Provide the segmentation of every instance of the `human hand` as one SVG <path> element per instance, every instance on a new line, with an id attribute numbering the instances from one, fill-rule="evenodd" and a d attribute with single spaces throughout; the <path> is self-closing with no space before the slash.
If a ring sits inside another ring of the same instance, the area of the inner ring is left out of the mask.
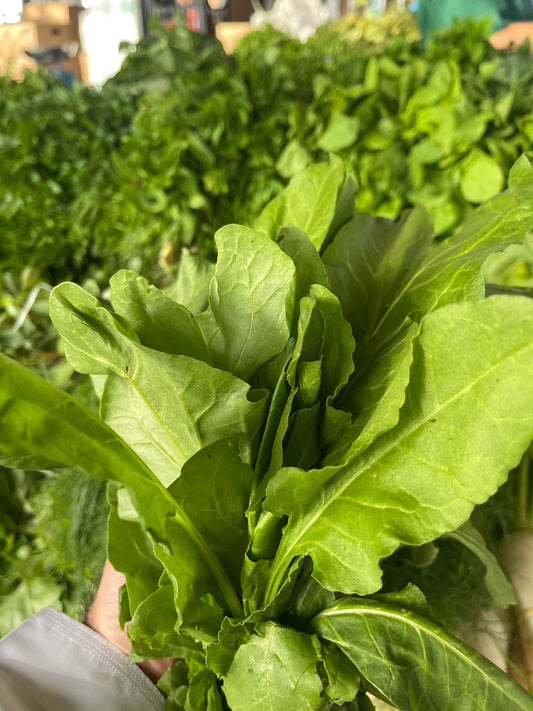
<path id="1" fill-rule="evenodd" d="M 119 622 L 119 589 L 125 582 L 125 576 L 114 569 L 110 562 L 106 560 L 98 591 L 86 617 L 86 624 L 125 654 L 128 655 L 131 649 L 131 642 L 127 635 L 126 629 L 121 628 Z M 172 664 L 173 660 L 163 659 L 145 660 L 137 664 L 151 680 L 156 682 Z"/>
<path id="2" fill-rule="evenodd" d="M 510 46 L 518 47 L 524 43 L 528 38 L 530 41 L 530 53 L 533 53 L 533 22 L 516 22 L 508 25 L 495 33 L 491 36 L 490 41 L 494 48 L 499 49 L 504 49 L 512 47 Z"/>

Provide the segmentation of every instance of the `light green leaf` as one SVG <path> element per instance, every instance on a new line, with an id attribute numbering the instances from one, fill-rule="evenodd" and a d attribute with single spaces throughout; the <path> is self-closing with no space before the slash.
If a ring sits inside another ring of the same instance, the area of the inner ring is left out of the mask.
<path id="1" fill-rule="evenodd" d="M 533 697 L 501 671 L 476 652 L 449 635 L 436 625 L 406 609 L 369 600 L 345 600 L 318 614 L 311 623 L 311 629 L 321 637 L 337 645 L 359 670 L 363 677 L 396 707 L 402 711 L 421 709 L 425 711 L 478 711 L 482 709 L 501 709 L 507 711 L 530 711 L 533 707 Z"/>
<path id="2" fill-rule="evenodd" d="M 205 564 L 206 551 L 211 561 L 215 560 L 220 569 L 224 570 L 215 554 L 193 523 L 189 520 L 188 526 L 183 525 L 178 516 L 167 518 L 164 524 L 164 534 L 156 540 L 154 536 L 154 554 L 162 564 L 173 586 L 176 617 L 174 629 L 186 634 L 195 641 L 204 643 L 215 640 L 229 601 L 226 597 L 225 593 L 231 597 L 232 614 L 241 614 L 240 601 L 225 570 L 224 575 L 226 581 L 224 593 L 221 586 L 214 586 L 211 569 Z M 181 515 L 188 518 L 187 514 Z"/>
<path id="3" fill-rule="evenodd" d="M 496 160 L 477 148 L 473 148 L 461 164 L 461 174 L 460 185 L 461 193 L 466 201 L 477 204 L 485 202 L 499 193 L 503 189 L 505 182 L 505 177 L 499 163 Z"/>
<path id="4" fill-rule="evenodd" d="M 254 224 L 255 229 L 275 240 L 280 228 L 287 225 L 293 225 L 308 235 L 315 248 L 319 250 L 326 236 L 335 212 L 340 191 L 344 182 L 344 168 L 341 160 L 338 158 L 330 163 L 321 163 L 310 166 L 293 178 L 287 187 L 267 205 Z"/>
<path id="5" fill-rule="evenodd" d="M 241 461 L 236 442 L 231 440 L 219 440 L 202 449 L 190 458 L 183 467 L 181 477 L 170 487 L 169 492 L 180 504 L 223 565 L 234 585 L 238 588 L 243 560 L 248 543 L 246 511 L 249 501 L 253 476 L 251 467 Z"/>
<path id="6" fill-rule="evenodd" d="M 169 563 L 168 573 L 173 582 L 185 575 L 188 584 L 179 589 L 186 602 L 194 604 L 203 593 L 216 593 L 227 611 L 237 616 L 243 611 L 234 589 L 220 563 L 189 519 L 154 475 L 115 432 L 69 396 L 0 354 L 0 424 L 4 436 L 0 444 L 0 462 L 6 466 L 26 468 L 48 468 L 60 465 L 78 466 L 91 475 L 106 480 L 116 480 L 129 486 L 134 505 L 145 528 L 157 541 L 169 541 L 170 545 L 166 550 L 162 543 L 154 553 L 163 564 Z M 173 545 L 176 553 L 164 558 Z"/>
<path id="7" fill-rule="evenodd" d="M 461 92 L 460 75 L 459 68 L 457 64 L 445 61 L 439 61 L 433 66 L 428 67 L 431 73 L 424 83 L 420 85 L 411 95 L 404 111 L 401 116 L 402 120 L 406 122 L 416 117 L 420 109 L 426 107 L 433 107 L 441 102 L 445 99 L 452 98 L 457 99 Z M 441 113 L 444 109 L 439 106 Z"/>
<path id="8" fill-rule="evenodd" d="M 323 466 L 341 463 L 356 456 L 362 452 L 380 435 L 394 427 L 398 423 L 400 409 L 405 399 L 405 392 L 410 376 L 410 372 L 413 355 L 413 343 L 419 331 L 418 324 L 412 324 L 394 338 L 374 358 L 366 374 L 359 371 L 342 393 L 337 401 L 340 407 L 353 413 L 355 418 L 352 424 L 335 440 L 322 461 Z"/>
<path id="9" fill-rule="evenodd" d="M 393 257 L 386 248 L 383 252 L 378 250 L 379 240 L 367 240 L 368 248 L 363 250 L 364 258 L 370 262 L 371 268 L 361 268 L 357 257 L 361 252 L 358 239 L 341 239 L 337 248 L 337 238 L 325 253 L 324 257 L 332 290 L 340 299 L 344 316 L 352 325 L 358 347 L 356 353 L 356 365 L 362 366 L 394 334 L 401 330 L 407 317 L 417 321 L 424 315 L 448 303 L 483 298 L 484 290 L 480 270 L 488 255 L 510 244 L 522 241 L 533 228 L 533 168 L 524 155 L 512 168 L 509 179 L 510 190 L 495 198 L 476 210 L 453 237 L 428 249 L 424 239 L 425 229 L 421 226 L 418 248 L 412 249 L 417 243 L 416 233 L 405 240 L 405 248 Z M 367 307 L 356 311 L 353 293 L 366 300 Z M 416 226 L 412 217 L 404 224 Z"/>
<path id="10" fill-rule="evenodd" d="M 347 174 L 343 185 L 340 191 L 334 214 L 325 238 L 321 246 L 321 253 L 326 248 L 341 228 L 352 219 L 355 213 L 355 196 L 357 192 L 357 183 L 353 175 Z M 324 284 L 329 287 L 328 283 Z"/>
<path id="11" fill-rule="evenodd" d="M 360 683 L 359 673 L 350 660 L 337 647 L 324 646 L 322 654 L 322 659 L 328 680 L 328 684 L 325 689 L 326 696 L 337 704 L 347 703 L 354 700 L 359 689 Z"/>
<path id="12" fill-rule="evenodd" d="M 294 306 L 294 266 L 291 259 L 270 239 L 247 228 L 235 225 L 222 228 L 216 235 L 218 257 L 215 274 L 211 284 L 209 299 L 209 309 L 197 318 L 207 343 L 212 363 L 216 366 L 246 380 L 265 363 L 283 351 L 289 338 Z"/>
<path id="13" fill-rule="evenodd" d="M 188 658 L 201 656 L 203 652 L 200 645 L 184 635 L 179 635 L 174 629 L 177 619 L 174 597 L 174 589 L 167 575 L 163 575 L 156 590 L 144 598 L 137 608 L 133 617 L 127 628 L 128 635 L 132 642 L 132 651 L 129 658 L 135 662 L 153 658 Z"/>
<path id="14" fill-rule="evenodd" d="M 327 128 L 317 142 L 318 147 L 326 152 L 337 153 L 353 145 L 359 136 L 360 128 L 360 120 L 355 116 L 350 116 L 335 111 L 331 116 Z"/>
<path id="15" fill-rule="evenodd" d="M 302 358 L 303 362 L 321 361 L 320 399 L 324 401 L 329 397 L 334 398 L 346 383 L 354 368 L 352 357 L 355 347 L 355 343 L 350 326 L 344 318 L 339 301 L 336 296 L 324 287 L 316 284 L 309 289 L 309 296 L 316 304 L 311 316 L 311 322 L 305 336 Z"/>
<path id="16" fill-rule="evenodd" d="M 188 309 L 196 316 L 207 307 L 209 286 L 215 269 L 215 264 L 197 254 L 192 254 L 184 248 L 181 253 L 177 279 L 165 292 L 167 296 Z"/>
<path id="17" fill-rule="evenodd" d="M 28 469 L 51 468 L 55 465 L 64 466 L 68 465 L 77 466 L 96 478 L 117 481 L 137 487 L 140 495 L 149 492 L 151 497 L 164 490 L 155 477 L 125 443 L 105 424 L 71 397 L 0 353 L 0 420 L 3 434 L 0 446 L 1 461 L 7 466 Z"/>
<path id="18" fill-rule="evenodd" d="M 286 226 L 281 229 L 278 243 L 280 247 L 293 261 L 295 268 L 296 280 L 295 303 L 299 303 L 300 299 L 308 294 L 311 285 L 318 284 L 328 288 L 328 281 L 325 267 L 317 251 L 306 234 L 294 226 Z"/>
<path id="19" fill-rule="evenodd" d="M 282 458 L 282 443 L 288 424 L 288 420 L 296 390 L 288 387 L 286 379 L 286 368 L 292 357 L 294 349 L 294 341 L 290 338 L 285 352 L 269 363 L 266 367 L 275 364 L 274 373 L 276 378 L 265 424 L 264 424 L 262 437 L 255 463 L 255 473 L 257 481 L 260 481 L 269 469 L 277 470 L 281 466 Z M 275 380 L 270 373 L 266 380 Z M 259 373 L 264 376 L 264 371 Z M 261 380 L 257 384 L 262 385 Z"/>
<path id="20" fill-rule="evenodd" d="M 350 323 L 358 347 L 355 356 L 357 364 L 363 357 L 364 349 L 383 312 L 387 310 L 400 290 L 407 275 L 422 263 L 432 244 L 433 233 L 430 221 L 424 209 L 415 209 L 397 223 L 359 213 L 340 230 L 332 243 L 326 250 L 323 257 L 332 291 L 340 301 L 344 318 Z"/>
<path id="21" fill-rule="evenodd" d="M 223 692 L 232 711 L 278 711 L 283 708 L 296 708 L 300 711 L 316 711 L 320 704 L 322 688 L 322 683 L 317 671 L 317 665 L 319 661 L 319 647 L 316 639 L 309 635 L 268 622 L 259 627 L 256 634 L 238 648 L 230 668 L 223 680 Z"/>
<path id="22" fill-rule="evenodd" d="M 288 179 L 293 177 L 302 171 L 309 165 L 311 158 L 305 147 L 297 140 L 292 140 L 286 145 L 276 163 L 276 169 L 282 177 Z"/>
<path id="23" fill-rule="evenodd" d="M 31 580 L 21 580 L 14 590 L 0 599 L 0 638 L 6 635 L 23 622 L 40 610 L 49 606 L 61 610 L 62 606 L 61 597 L 64 592 L 63 587 L 52 578 L 37 577 Z"/>
<path id="24" fill-rule="evenodd" d="M 474 505 L 487 499 L 506 478 L 509 470 L 516 465 L 533 435 L 533 303 L 524 297 L 492 297 L 486 301 L 451 305 L 425 317 L 415 347 L 410 379 L 398 424 L 345 466 L 309 471 L 283 470 L 270 482 L 265 508 L 278 515 L 289 514 L 289 520 L 272 569 L 266 600 L 276 591 L 293 556 L 310 555 L 315 563 L 314 577 L 327 589 L 368 595 L 381 587 L 378 561 L 392 553 L 400 544 L 420 545 L 456 528 L 467 520 Z"/>
<path id="25" fill-rule="evenodd" d="M 167 487 L 178 477 L 183 463 L 206 444 L 229 435 L 241 433 L 245 456 L 251 456 L 249 448 L 261 424 L 266 403 L 266 393 L 250 393 L 248 385 L 235 377 L 188 357 L 159 352 L 143 346 L 131 340 L 109 312 L 102 308 L 96 300 L 73 283 L 57 286 L 51 297 L 51 312 L 53 320 L 65 343 L 66 355 L 80 372 L 105 372 L 109 373 L 101 402 L 102 417 L 134 450 Z"/>
<path id="26" fill-rule="evenodd" d="M 148 281 L 134 272 L 126 270 L 121 270 L 110 278 L 111 294 L 111 301 L 114 311 L 125 319 L 134 329 L 142 344 L 150 348 L 172 354 L 189 356 L 207 362 L 208 360 L 207 348 L 200 328 L 192 313 L 185 307 L 175 302 L 163 292 L 148 283 Z"/>
<path id="27" fill-rule="evenodd" d="M 355 345 L 350 326 L 344 319 L 337 297 L 324 287 L 317 284 L 310 286 L 309 295 L 300 300 L 299 307 L 298 335 L 293 356 L 287 370 L 287 379 L 290 385 L 294 387 L 301 382 L 305 374 L 300 374 L 300 363 L 320 362 L 320 376 L 319 391 L 320 399 L 324 401 L 329 397 L 333 398 L 347 382 L 354 368 L 352 357 Z M 304 370 L 308 371 L 309 366 L 304 365 Z"/>
<path id="28" fill-rule="evenodd" d="M 189 660 L 189 673 L 188 677 L 189 685 L 185 707 L 185 711 L 205 711 L 224 711 L 224 707 L 218 687 L 216 678 L 213 672 L 206 668 L 203 660 L 195 659 Z"/>
<path id="29" fill-rule="evenodd" d="M 187 662 L 183 659 L 179 659 L 169 667 L 157 683 L 157 687 L 166 697 L 165 711 L 185 711 L 185 706 L 188 689 L 188 680 L 189 670 Z"/>
<path id="30" fill-rule="evenodd" d="M 253 624 L 254 614 L 250 619 L 240 620 L 235 620 L 227 617 L 223 620 L 217 640 L 206 647 L 206 665 L 220 677 L 226 676 L 231 666 L 233 659 L 238 648 L 249 641 L 253 632 L 254 622 Z"/>
<path id="31" fill-rule="evenodd" d="M 318 439 L 318 430 L 320 422 L 320 415 L 319 404 L 315 403 L 312 407 L 296 410 L 290 418 L 289 427 L 284 445 L 283 466 L 293 466 L 307 469 L 317 464 L 320 456 L 320 451 Z"/>
<path id="32" fill-rule="evenodd" d="M 113 483 L 108 486 L 108 497 L 110 505 L 110 510 L 108 522 L 108 542 L 107 551 L 108 557 L 114 568 L 125 575 L 127 584 L 128 620 L 132 617 L 143 600 L 157 590 L 163 569 L 160 563 L 154 556 L 152 543 L 144 529 L 130 492 L 128 488 Z"/>
<path id="33" fill-rule="evenodd" d="M 319 395 L 322 376 L 321 370 L 322 366 L 321 360 L 313 361 L 300 361 L 298 373 L 298 384 L 299 392 L 304 406 L 310 407 L 315 403 Z"/>
<path id="34" fill-rule="evenodd" d="M 495 556 L 489 551 L 481 534 L 468 520 L 458 529 L 445 535 L 460 542 L 479 558 L 485 567 L 486 571 L 485 578 L 485 584 L 495 604 L 505 610 L 508 606 L 516 603 L 516 595 L 513 587 L 509 581 Z"/>

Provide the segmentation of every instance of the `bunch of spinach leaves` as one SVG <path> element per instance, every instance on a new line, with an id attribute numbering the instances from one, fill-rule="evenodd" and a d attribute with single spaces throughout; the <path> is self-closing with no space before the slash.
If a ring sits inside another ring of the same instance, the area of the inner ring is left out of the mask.
<path id="1" fill-rule="evenodd" d="M 509 190 L 478 209 L 450 239 L 436 242 L 428 215 L 418 208 L 394 222 L 353 212 L 354 186 L 338 159 L 308 168 L 268 205 L 251 228 L 230 224 L 216 234 L 218 257 L 210 288 L 177 288 L 173 299 L 132 271 L 120 271 L 111 279 L 112 312 L 74 283 L 61 284 L 51 295 L 51 313 L 73 367 L 92 376 L 100 398 L 100 420 L 68 396 L 4 356 L 0 360 L 1 460 L 11 466 L 75 465 L 110 483 L 109 558 L 127 577 L 120 613 L 133 643 L 132 658 L 179 658 L 161 681 L 170 709 L 278 709 L 286 703 L 297 709 L 369 709 L 368 688 L 401 709 L 439 709 L 495 707 L 521 710 L 533 708 L 532 697 L 493 666 L 443 630 L 417 588 L 382 589 L 380 562 L 405 545 L 421 546 L 446 533 L 480 548 L 478 533 L 466 524 L 475 505 L 486 500 L 506 479 L 533 437 L 533 301 L 520 296 L 485 296 L 481 268 L 488 254 L 520 241 L 533 227 L 533 169 L 524 157 L 510 171 Z"/>

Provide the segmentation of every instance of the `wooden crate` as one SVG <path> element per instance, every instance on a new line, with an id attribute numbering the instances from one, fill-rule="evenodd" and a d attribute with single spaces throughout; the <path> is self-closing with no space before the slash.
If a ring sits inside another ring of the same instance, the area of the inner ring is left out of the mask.
<path id="1" fill-rule="evenodd" d="M 250 32 L 252 28 L 249 22 L 221 22 L 216 25 L 215 30 L 216 37 L 218 38 L 226 52 L 231 53 L 240 39 Z"/>
<path id="2" fill-rule="evenodd" d="M 27 49 L 35 49 L 39 44 L 37 28 L 35 22 L 21 21 L 20 23 L 14 24 L 5 24 L 0 26 L 0 58 L 7 59 L 13 59 L 20 56 Z"/>
<path id="3" fill-rule="evenodd" d="M 71 7 L 67 2 L 49 2 L 44 4 L 38 3 L 28 3 L 24 5 L 23 15 L 24 19 L 58 25 L 67 25 L 71 23 L 74 15 L 77 15 L 84 8 L 78 7 Z"/>
<path id="4" fill-rule="evenodd" d="M 58 25 L 38 22 L 36 23 L 37 29 L 39 47 L 51 47 L 58 46 L 72 42 L 80 43 L 79 31 L 78 26 L 70 25 Z"/>

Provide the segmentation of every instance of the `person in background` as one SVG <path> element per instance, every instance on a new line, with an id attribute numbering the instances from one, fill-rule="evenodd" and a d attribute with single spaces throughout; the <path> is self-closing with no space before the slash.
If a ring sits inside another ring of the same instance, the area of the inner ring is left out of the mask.
<path id="1" fill-rule="evenodd" d="M 0 640 L 0 711 L 118 711 L 164 711 L 165 698 L 154 685 L 172 662 L 168 660 L 148 660 L 136 665 L 127 659 L 131 643 L 119 624 L 119 590 L 125 579 L 107 561 L 96 597 L 83 624 L 52 608 L 45 608 L 24 622 Z"/>
<path id="2" fill-rule="evenodd" d="M 437 29 L 451 27 L 454 18 L 460 19 L 467 16 L 478 18 L 490 15 L 493 19 L 493 27 L 494 33 L 491 38 L 491 42 L 496 49 L 505 49 L 512 46 L 517 47 L 530 39 L 530 51 L 533 47 L 533 0 L 467 0 L 419 0 L 416 13 L 421 32 L 424 40 L 428 39 L 430 32 Z"/>

